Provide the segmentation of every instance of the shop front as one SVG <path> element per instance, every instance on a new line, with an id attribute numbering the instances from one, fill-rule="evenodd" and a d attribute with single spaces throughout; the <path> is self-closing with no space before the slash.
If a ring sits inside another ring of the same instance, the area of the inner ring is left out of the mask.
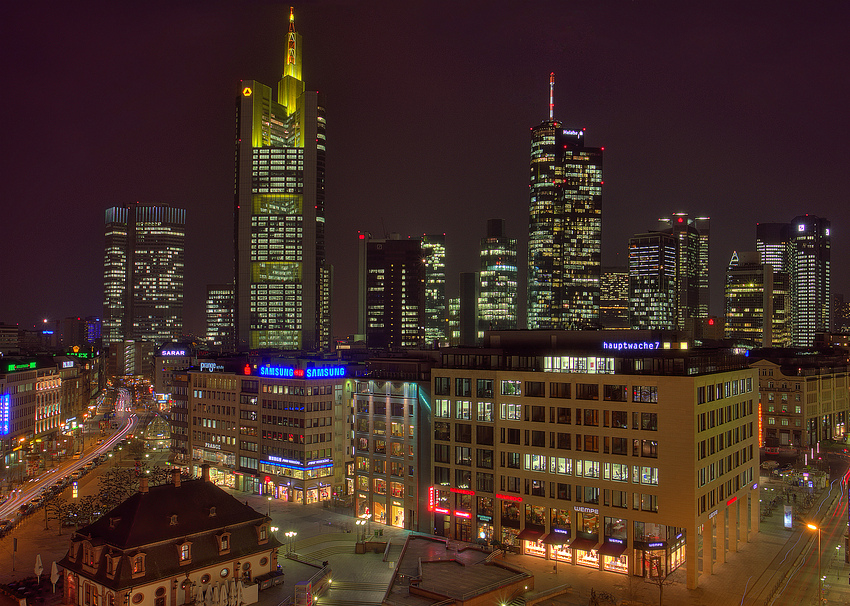
<path id="1" fill-rule="evenodd" d="M 547 545 L 549 551 L 548 558 L 562 562 L 573 563 L 572 552 L 569 546 L 570 542 L 570 530 L 562 528 L 552 528 L 552 531 L 543 537 L 541 541 L 544 545 Z"/>
<path id="2" fill-rule="evenodd" d="M 484 541 L 488 544 L 493 543 L 493 522 L 492 515 L 487 515 L 477 514 L 477 529 L 476 534 L 477 538 Z"/>
<path id="3" fill-rule="evenodd" d="M 660 524 L 635 522 L 634 559 L 634 575 L 653 578 L 665 577 L 685 563 L 685 557 L 686 537 L 684 529 Z"/>
<path id="4" fill-rule="evenodd" d="M 628 557 L 625 553 L 627 549 L 628 533 L 628 521 L 625 519 L 605 516 L 604 521 L 604 541 L 599 551 L 602 558 L 602 569 L 623 574 L 628 574 Z"/>
<path id="5" fill-rule="evenodd" d="M 391 503 L 392 526 L 399 528 L 405 528 L 405 509 L 403 503 L 397 500 L 393 499 Z"/>
<path id="6" fill-rule="evenodd" d="M 600 528 L 599 509 L 577 506 L 573 508 L 576 516 L 576 537 L 569 546 L 574 550 L 574 558 L 575 564 L 588 567 L 599 568 L 598 538 Z"/>
<path id="7" fill-rule="evenodd" d="M 518 538 L 522 543 L 522 554 L 529 555 L 542 558 L 546 558 L 546 546 L 541 540 L 544 534 L 543 529 L 536 527 L 527 527 L 518 534 Z"/>
<path id="8" fill-rule="evenodd" d="M 501 543 L 506 549 L 511 548 L 519 549 L 520 543 L 518 536 L 520 532 L 519 528 L 502 527 L 500 541 Z"/>

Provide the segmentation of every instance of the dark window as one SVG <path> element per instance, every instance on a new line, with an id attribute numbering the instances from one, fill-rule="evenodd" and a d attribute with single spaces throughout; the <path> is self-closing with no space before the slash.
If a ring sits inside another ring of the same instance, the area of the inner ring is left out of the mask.
<path id="1" fill-rule="evenodd" d="M 520 444 L 520 429 L 516 428 L 508 428 L 507 433 L 507 444 Z"/>
<path id="2" fill-rule="evenodd" d="M 595 409 L 584 409 L 583 420 L 583 424 L 587 426 L 599 426 L 599 411 Z"/>
<path id="3" fill-rule="evenodd" d="M 434 444 L 434 461 L 441 463 L 450 463 L 450 446 L 446 444 Z"/>
<path id="4" fill-rule="evenodd" d="M 483 445 L 494 445 L 494 427 L 490 425 L 476 425 L 476 443 Z"/>
<path id="5" fill-rule="evenodd" d="M 584 435 L 584 446 L 583 450 L 590 452 L 599 452 L 599 437 L 591 435 Z"/>
<path id="6" fill-rule="evenodd" d="M 566 399 L 571 398 L 571 383 L 563 383 L 551 382 L 550 385 L 550 398 L 561 398 Z"/>
<path id="7" fill-rule="evenodd" d="M 543 431 L 531 431 L 531 446 L 536 447 L 545 447 L 545 437 L 546 433 Z"/>
<path id="8" fill-rule="evenodd" d="M 472 426 L 468 424 L 458 423 L 455 426 L 455 439 L 457 442 L 468 443 L 472 443 Z"/>
<path id="9" fill-rule="evenodd" d="M 584 503 L 597 504 L 599 503 L 599 488 L 588 486 L 584 486 Z"/>
<path id="10" fill-rule="evenodd" d="M 612 454 L 623 455 L 628 455 L 628 438 L 623 438 L 613 437 L 612 440 Z"/>
<path id="11" fill-rule="evenodd" d="M 568 407 L 557 407 L 557 423 L 562 424 L 571 424 L 571 413 L 572 409 Z"/>
<path id="12" fill-rule="evenodd" d="M 612 411 L 611 414 L 612 423 L 612 427 L 615 428 L 628 429 L 628 413 L 625 411 Z"/>
<path id="13" fill-rule="evenodd" d="M 450 395 L 450 385 L 448 377 L 434 377 L 434 395 Z"/>
<path id="14" fill-rule="evenodd" d="M 493 474 L 487 473 L 482 473 L 480 472 L 476 474 L 476 490 L 486 492 L 494 492 L 494 478 Z"/>
<path id="15" fill-rule="evenodd" d="M 651 431 L 657 431 L 657 413 L 641 413 L 641 429 Z"/>
<path id="16" fill-rule="evenodd" d="M 571 484 L 557 483 L 557 499 L 562 500 L 571 500 Z"/>
<path id="17" fill-rule="evenodd" d="M 483 468 L 489 469 L 493 469 L 493 450 L 487 449 L 477 449 L 476 463 L 478 467 Z"/>
<path id="18" fill-rule="evenodd" d="M 471 489 L 472 487 L 471 483 L 472 477 L 470 470 L 462 469 L 455 469 L 456 475 L 455 481 L 456 479 L 455 487 L 463 489 Z"/>
<path id="19" fill-rule="evenodd" d="M 544 481 L 533 479 L 531 482 L 531 495 L 536 496 L 545 497 L 545 486 L 546 482 Z"/>
<path id="20" fill-rule="evenodd" d="M 471 447 L 456 446 L 456 465 L 471 466 L 472 462 Z"/>
<path id="21" fill-rule="evenodd" d="M 434 466 L 434 483 L 438 485 L 450 485 L 450 470 L 449 468 Z"/>
<path id="22" fill-rule="evenodd" d="M 571 450 L 571 434 L 567 433 L 563 433 L 559 432 L 557 435 L 557 448 L 562 449 Z"/>
<path id="23" fill-rule="evenodd" d="M 477 397 L 482 398 L 493 398 L 493 379 L 477 379 Z"/>
<path id="24" fill-rule="evenodd" d="M 651 458 L 657 458 L 657 441 L 653 440 L 642 440 L 642 449 L 641 456 Z"/>
<path id="25" fill-rule="evenodd" d="M 456 378 L 455 383 L 455 395 L 458 397 L 471 397 L 471 379 L 467 378 Z"/>
<path id="26" fill-rule="evenodd" d="M 525 395 L 528 397 L 545 397 L 545 382 L 539 381 L 525 381 Z"/>
<path id="27" fill-rule="evenodd" d="M 520 453 L 507 452 L 506 461 L 506 467 L 518 469 L 521 468 L 521 457 Z"/>
<path id="28" fill-rule="evenodd" d="M 531 422 L 545 422 L 545 406 L 530 406 L 531 412 Z"/>
<path id="29" fill-rule="evenodd" d="M 451 439 L 450 430 L 450 423 L 446 422 L 438 422 L 434 422 L 434 436 L 435 440 L 439 440 L 448 441 Z"/>
<path id="30" fill-rule="evenodd" d="M 603 390 L 603 399 L 607 401 L 618 401 L 623 402 L 627 401 L 628 391 L 628 387 L 625 385 L 604 385 Z"/>
<path id="31" fill-rule="evenodd" d="M 576 398 L 583 400 L 599 400 L 599 388 L 598 384 L 590 384 L 576 383 Z"/>
<path id="32" fill-rule="evenodd" d="M 404 403 L 391 403 L 391 415 L 395 417 L 404 417 Z"/>

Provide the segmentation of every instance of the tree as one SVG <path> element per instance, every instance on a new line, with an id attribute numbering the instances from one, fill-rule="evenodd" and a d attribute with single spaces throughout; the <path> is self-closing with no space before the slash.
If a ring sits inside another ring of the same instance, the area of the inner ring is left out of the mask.
<path id="1" fill-rule="evenodd" d="M 659 591 L 659 606 L 663 606 L 663 591 L 665 586 L 671 585 L 675 582 L 668 573 L 667 575 L 650 576 L 649 581 L 653 584 L 658 587 Z"/>

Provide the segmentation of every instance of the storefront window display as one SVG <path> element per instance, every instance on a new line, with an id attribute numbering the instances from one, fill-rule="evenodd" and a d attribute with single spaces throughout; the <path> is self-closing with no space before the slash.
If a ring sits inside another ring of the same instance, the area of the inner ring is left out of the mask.
<path id="1" fill-rule="evenodd" d="M 379 478 L 374 478 L 373 483 L 373 493 L 382 495 L 386 494 L 386 480 Z"/>
<path id="2" fill-rule="evenodd" d="M 373 521 L 381 523 L 386 523 L 386 508 L 384 503 L 377 501 L 373 501 L 373 506 L 374 512 L 373 517 Z"/>
<path id="3" fill-rule="evenodd" d="M 569 546 L 571 537 L 571 529 L 570 510 L 553 508 L 550 511 L 550 533 L 544 537 L 543 542 L 549 545 L 549 555 L 550 559 L 555 559 L 559 561 L 572 562 L 572 551 Z"/>
<path id="4" fill-rule="evenodd" d="M 520 522 L 520 511 L 518 505 L 512 501 L 502 501 L 501 508 L 501 521 L 503 526 L 508 526 L 512 528 L 519 528 Z"/>
<path id="5" fill-rule="evenodd" d="M 524 552 L 526 555 L 530 555 L 542 558 L 546 558 L 546 545 L 542 541 L 538 539 L 537 541 L 532 541 L 528 540 L 523 542 L 524 546 Z"/>
<path id="6" fill-rule="evenodd" d="M 356 498 L 356 514 L 358 518 L 364 518 L 369 516 L 370 510 L 369 504 L 369 500 L 367 496 L 361 493 L 357 493 Z"/>
<path id="7" fill-rule="evenodd" d="M 472 511 L 473 505 L 473 497 L 472 495 L 457 493 L 456 496 L 456 509 L 469 512 Z"/>
<path id="8" fill-rule="evenodd" d="M 501 542 L 504 546 L 508 546 L 513 547 L 519 545 L 519 541 L 518 537 L 519 533 L 519 529 L 509 528 L 502 528 Z"/>
<path id="9" fill-rule="evenodd" d="M 540 506 L 529 504 L 525 504 L 525 523 L 527 527 L 531 525 L 539 527 L 545 527 L 547 508 L 544 506 Z"/>
<path id="10" fill-rule="evenodd" d="M 398 498 L 404 498 L 404 484 L 400 482 L 390 482 L 391 492 L 391 496 Z"/>
<path id="11" fill-rule="evenodd" d="M 366 457 L 357 457 L 356 462 L 356 467 L 357 471 L 361 471 L 368 472 L 369 470 L 369 459 Z"/>
<path id="12" fill-rule="evenodd" d="M 597 509 L 576 506 L 574 509 L 576 517 L 576 537 L 571 544 L 575 551 L 575 563 L 579 565 L 597 568 L 599 567 L 598 539 L 599 531 L 599 514 Z"/>
<path id="13" fill-rule="evenodd" d="M 365 475 L 357 475 L 357 488 L 360 490 L 369 491 L 369 477 Z"/>
<path id="14" fill-rule="evenodd" d="M 405 518 L 405 511 L 403 505 L 399 503 L 394 501 L 392 504 L 392 525 L 399 528 L 404 528 Z"/>

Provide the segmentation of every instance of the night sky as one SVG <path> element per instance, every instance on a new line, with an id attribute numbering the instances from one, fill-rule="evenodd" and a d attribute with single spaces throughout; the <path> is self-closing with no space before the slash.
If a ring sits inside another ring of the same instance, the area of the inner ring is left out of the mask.
<path id="1" fill-rule="evenodd" d="M 555 115 L 567 127 L 586 127 L 588 145 L 605 147 L 603 203 L 603 264 L 625 264 L 628 236 L 656 227 L 656 218 L 677 211 L 711 216 L 712 314 L 722 314 L 723 273 L 733 250 L 754 250 L 755 222 L 789 221 L 799 214 L 817 214 L 832 219 L 833 291 L 850 294 L 847 274 L 850 174 L 850 45 L 845 31 L 850 13 L 847 3 L 759 2 L 746 3 L 513 1 L 393 1 L 312 0 L 295 6 L 297 30 L 303 35 L 305 85 L 326 94 L 327 138 L 326 208 L 329 261 L 335 266 L 334 335 L 345 336 L 356 328 L 356 232 L 447 233 L 449 294 L 456 294 L 458 272 L 477 270 L 477 248 L 488 218 L 506 218 L 508 235 L 519 239 L 521 279 L 524 283 L 528 217 L 529 128 L 548 117 L 548 74 L 556 72 Z M 0 322 L 31 325 L 39 319 L 102 314 L 103 210 L 136 201 L 170 203 L 188 210 L 185 312 L 186 330 L 203 333 L 205 284 L 231 280 L 235 102 L 241 78 L 276 84 L 282 71 L 289 3 L 203 1 L 85 2 L 14 2 L 0 7 L 3 83 L 2 239 L 0 243 Z"/>

